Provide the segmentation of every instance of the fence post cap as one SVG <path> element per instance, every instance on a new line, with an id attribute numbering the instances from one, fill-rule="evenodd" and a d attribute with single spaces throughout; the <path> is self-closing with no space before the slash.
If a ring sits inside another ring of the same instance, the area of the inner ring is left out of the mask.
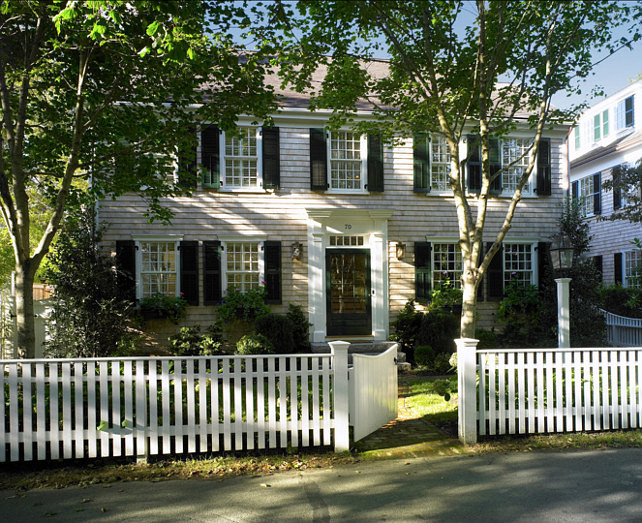
<path id="1" fill-rule="evenodd" d="M 458 338 L 454 340 L 458 348 L 463 348 L 476 347 L 479 342 L 479 340 L 478 339 L 468 338 Z"/>
<path id="2" fill-rule="evenodd" d="M 351 344 L 351 343 L 343 341 L 332 341 L 334 342 L 329 342 L 329 345 L 333 354 L 337 352 L 341 352 L 343 351 L 347 352 Z"/>

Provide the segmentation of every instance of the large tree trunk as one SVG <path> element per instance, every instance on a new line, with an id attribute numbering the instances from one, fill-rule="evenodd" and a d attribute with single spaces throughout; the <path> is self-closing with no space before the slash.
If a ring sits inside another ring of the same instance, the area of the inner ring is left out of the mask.
<path id="1" fill-rule="evenodd" d="M 17 344 L 19 357 L 24 358 L 35 358 L 35 330 L 34 311 L 33 294 L 34 272 L 29 266 L 25 267 L 21 264 L 17 268 L 15 276 L 16 319 L 17 335 Z"/>
<path id="2" fill-rule="evenodd" d="M 460 336 L 463 338 L 475 338 L 475 320 L 477 296 L 477 287 L 474 275 L 469 271 L 465 270 L 462 279 L 462 290 L 463 294 L 462 301 L 462 310 L 460 326 Z"/>

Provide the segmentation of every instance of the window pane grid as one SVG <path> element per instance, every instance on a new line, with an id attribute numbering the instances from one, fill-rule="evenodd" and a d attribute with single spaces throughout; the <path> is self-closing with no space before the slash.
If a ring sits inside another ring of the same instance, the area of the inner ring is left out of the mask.
<path id="1" fill-rule="evenodd" d="M 141 255 L 141 271 L 142 293 L 144 298 L 149 297 L 157 293 L 174 296 L 176 293 L 176 273 L 175 242 L 157 242 L 145 241 L 140 243 Z"/>
<path id="2" fill-rule="evenodd" d="M 579 204 L 582 215 L 586 216 L 594 213 L 593 204 L 593 176 L 589 176 L 579 180 L 578 188 L 579 192 L 578 197 L 580 202 Z"/>
<path id="3" fill-rule="evenodd" d="M 252 128 L 240 128 L 241 136 L 225 135 L 225 169 L 226 185 L 238 187 L 254 187 L 258 185 L 257 168 L 258 162 L 256 129 Z"/>
<path id="4" fill-rule="evenodd" d="M 362 236 L 338 235 L 334 235 L 329 238 L 330 242 L 330 246 L 364 246 L 364 237 Z"/>
<path id="5" fill-rule="evenodd" d="M 458 245 L 454 243 L 437 243 L 433 245 L 433 276 L 434 288 L 438 288 L 443 285 L 448 283 L 457 288 L 461 288 L 461 277 L 463 270 L 463 265 L 461 253 Z"/>
<path id="6" fill-rule="evenodd" d="M 502 143 L 502 166 L 506 168 L 502 175 L 502 190 L 507 191 L 514 192 L 517 188 L 519 180 L 528 166 L 528 152 L 531 146 L 530 140 L 517 138 L 506 138 Z M 528 183 L 524 185 L 523 192 L 529 192 L 530 186 Z"/>
<path id="7" fill-rule="evenodd" d="M 642 250 L 634 250 L 626 252 L 624 257 L 625 261 L 624 281 L 625 287 L 633 287 L 642 288 Z"/>
<path id="8" fill-rule="evenodd" d="M 439 191 L 445 191 L 449 190 L 448 176 L 450 165 L 451 156 L 449 147 L 444 137 L 438 136 L 433 136 L 431 143 L 431 189 Z"/>
<path id="9" fill-rule="evenodd" d="M 241 292 L 245 292 L 251 289 L 255 289 L 259 287 L 260 268 L 259 263 L 259 248 L 258 243 L 246 242 L 231 242 L 227 244 L 227 259 L 226 268 L 227 282 L 228 286 L 238 288 Z"/>
<path id="10" fill-rule="evenodd" d="M 532 263 L 532 252 L 530 244 L 504 244 L 504 287 L 513 282 L 518 282 L 523 285 L 527 285 L 532 283 L 533 266 Z"/>
<path id="11" fill-rule="evenodd" d="M 340 131 L 331 134 L 330 147 L 330 154 L 331 188 L 336 189 L 361 189 L 361 137 L 355 133 L 346 131 Z"/>

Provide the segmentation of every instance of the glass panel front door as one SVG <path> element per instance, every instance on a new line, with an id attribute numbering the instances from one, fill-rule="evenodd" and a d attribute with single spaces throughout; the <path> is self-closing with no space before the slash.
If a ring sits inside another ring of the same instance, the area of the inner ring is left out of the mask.
<path id="1" fill-rule="evenodd" d="M 363 249 L 327 249 L 326 254 L 326 283 L 327 319 L 327 334 L 331 336 L 342 335 L 372 335 L 371 314 L 370 257 L 370 251 Z"/>

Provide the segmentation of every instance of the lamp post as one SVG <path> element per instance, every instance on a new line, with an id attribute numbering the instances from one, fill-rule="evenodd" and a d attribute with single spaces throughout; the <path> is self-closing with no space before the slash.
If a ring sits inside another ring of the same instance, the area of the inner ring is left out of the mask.
<path id="1" fill-rule="evenodd" d="M 557 285 L 558 323 L 558 348 L 570 348 L 570 284 L 571 278 L 566 278 L 563 277 L 555 279 Z M 558 241 L 553 244 L 550 250 L 551 260 L 554 271 L 561 273 L 563 270 L 572 268 L 574 254 L 574 250 L 567 235 L 564 234 L 559 237 Z"/>

